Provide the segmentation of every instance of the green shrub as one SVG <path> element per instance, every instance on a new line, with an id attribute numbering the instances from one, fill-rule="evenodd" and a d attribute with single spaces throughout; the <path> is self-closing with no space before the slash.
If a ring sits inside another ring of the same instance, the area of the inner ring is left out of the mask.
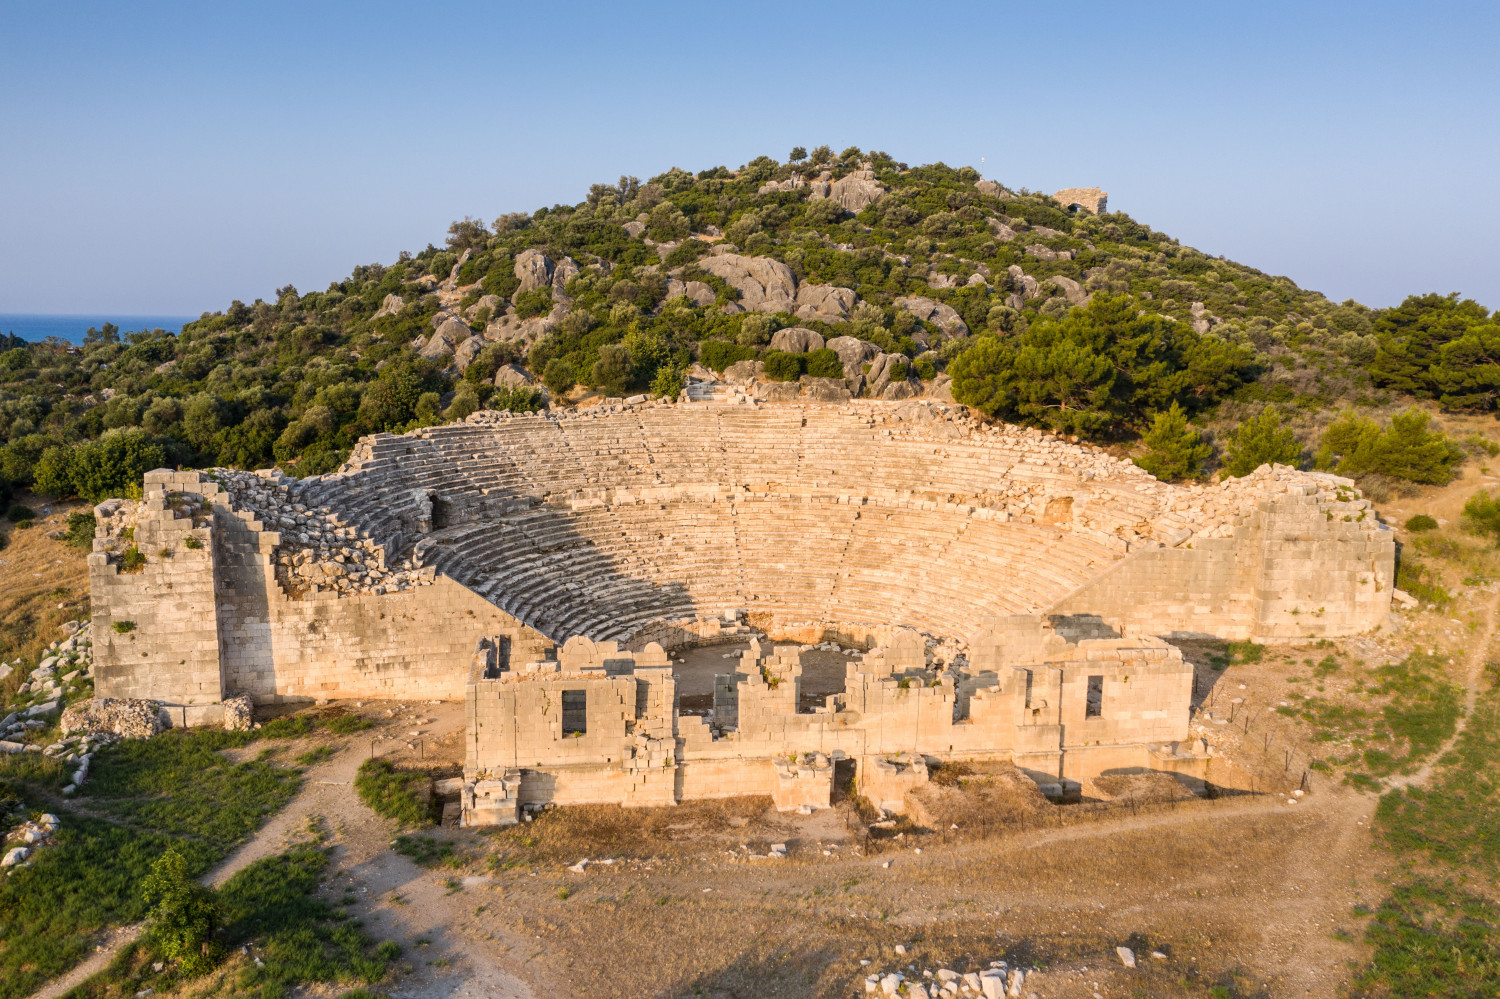
<path id="1" fill-rule="evenodd" d="M 137 546 L 133 545 L 121 555 L 120 568 L 121 573 L 133 573 L 141 571 L 146 564 L 147 560 Z"/>
<path id="2" fill-rule="evenodd" d="M 551 289 L 545 287 L 517 293 L 513 299 L 517 317 L 521 319 L 526 319 L 544 315 L 551 311 L 553 303 Z"/>
<path id="3" fill-rule="evenodd" d="M 7 519 L 13 522 L 17 522 L 25 520 L 31 520 L 34 516 L 34 511 L 30 508 L 22 504 L 17 503 L 10 506 L 7 512 Z"/>
<path id="4" fill-rule="evenodd" d="M 386 760 L 370 759 L 361 764 L 356 776 L 355 788 L 361 799 L 378 814 L 391 819 L 404 826 L 419 826 L 431 824 L 430 803 L 430 782 L 426 774 L 398 770 Z"/>
<path id="5" fill-rule="evenodd" d="M 675 365 L 665 365 L 657 369 L 650 388 L 650 394 L 660 398 L 675 399 L 681 392 L 685 383 L 683 370 Z"/>
<path id="6" fill-rule="evenodd" d="M 1317 456 L 1317 466 L 1343 475 L 1356 476 L 1372 473 L 1428 484 L 1443 484 L 1451 479 L 1455 468 L 1464 458 L 1464 450 L 1442 434 L 1428 429 L 1430 418 L 1427 413 L 1415 407 L 1394 416 L 1388 429 L 1352 411 L 1342 414 L 1323 434 Z"/>
<path id="7" fill-rule="evenodd" d="M 487 402 L 488 408 L 499 411 L 508 410 L 514 413 L 539 411 L 545 407 L 546 401 L 541 391 L 533 386 L 518 385 L 501 387 L 495 390 Z"/>
<path id="8" fill-rule="evenodd" d="M 919 377 L 925 381 L 931 381 L 936 377 L 937 373 L 936 366 L 930 358 L 923 357 L 916 360 L 913 365 Z"/>
<path id="9" fill-rule="evenodd" d="M 200 885 L 190 876 L 187 862 L 177 850 L 170 849 L 153 864 L 151 872 L 142 885 L 142 896 L 150 923 L 147 937 L 152 946 L 168 960 L 179 962 L 186 975 L 197 975 L 211 967 L 217 955 L 211 939 L 220 920 L 220 909 L 212 892 Z"/>
<path id="10" fill-rule="evenodd" d="M 806 373 L 812 377 L 825 378 L 837 378 L 842 379 L 844 375 L 843 365 L 837 353 L 830 348 L 825 347 L 805 354 Z"/>
<path id="11" fill-rule="evenodd" d="M 1253 472 L 1263 464 L 1277 464 L 1296 465 L 1300 460 L 1303 446 L 1291 430 L 1282 427 L 1279 413 L 1274 406 L 1266 406 L 1260 414 L 1245 421 L 1228 436 L 1224 474 L 1233 477 L 1241 477 Z"/>
<path id="12" fill-rule="evenodd" d="M 1406 530 L 1415 533 L 1431 531 L 1437 529 L 1439 523 L 1432 517 L 1425 514 L 1418 514 L 1411 517 L 1406 521 L 1404 526 Z"/>
<path id="13" fill-rule="evenodd" d="M 632 358 L 628 349 L 620 344 L 609 344 L 599 348 L 598 357 L 591 370 L 591 383 L 608 397 L 624 396 L 634 372 Z"/>
<path id="14" fill-rule="evenodd" d="M 803 355 L 776 350 L 770 350 L 763 356 L 766 377 L 774 381 L 796 381 L 803 372 Z"/>
<path id="15" fill-rule="evenodd" d="M 193 550 L 198 550 L 204 547 L 201 539 L 194 535 L 189 535 L 184 538 L 184 547 Z"/>
<path id="16" fill-rule="evenodd" d="M 702 364 L 721 374 L 727 368 L 738 361 L 752 359 L 758 355 L 755 349 L 721 340 L 707 340 L 700 343 L 699 359 Z"/>
<path id="17" fill-rule="evenodd" d="M 563 358 L 555 357 L 547 361 L 542 376 L 543 383 L 553 395 L 559 397 L 563 396 L 573 388 L 576 383 L 576 374 L 572 364 Z"/>
<path id="18" fill-rule="evenodd" d="M 136 630 L 136 625 L 134 621 L 128 620 L 118 620 L 113 623 L 112 627 L 114 631 L 120 634 L 127 634 Z"/>
<path id="19" fill-rule="evenodd" d="M 92 512 L 75 512 L 69 514 L 67 518 L 66 543 L 72 547 L 87 549 L 92 548 L 92 543 L 96 536 L 97 522 Z"/>
<path id="20" fill-rule="evenodd" d="M 1204 442 L 1199 434 L 1188 426 L 1186 414 L 1179 404 L 1173 402 L 1169 410 L 1154 414 L 1151 429 L 1142 437 L 1148 451 L 1133 461 L 1160 480 L 1170 482 L 1199 477 L 1202 473 L 1202 464 L 1212 455 L 1212 448 Z"/>
<path id="21" fill-rule="evenodd" d="M 1465 528 L 1472 533 L 1493 537 L 1496 545 L 1500 547 L 1500 497 L 1491 497 L 1486 490 L 1477 490 L 1466 502 L 1462 514 Z"/>
<path id="22" fill-rule="evenodd" d="M 890 382 L 894 383 L 907 380 L 910 370 L 907 360 L 896 360 L 889 364 L 886 371 Z"/>

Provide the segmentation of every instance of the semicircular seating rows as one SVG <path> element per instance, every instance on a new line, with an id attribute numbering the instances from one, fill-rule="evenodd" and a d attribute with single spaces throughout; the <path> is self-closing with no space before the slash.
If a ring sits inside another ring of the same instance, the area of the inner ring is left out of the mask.
<path id="1" fill-rule="evenodd" d="M 1161 484 L 1130 464 L 1034 431 L 981 426 L 942 406 L 923 405 L 619 406 L 563 416 L 478 414 L 467 423 L 365 439 L 345 469 L 295 485 L 304 502 L 323 503 L 395 552 L 414 545 L 420 558 L 556 641 L 578 633 L 597 640 L 626 640 L 649 623 L 716 616 L 733 607 L 783 622 L 914 626 L 936 634 L 967 637 L 987 615 L 1037 612 L 1094 577 L 1136 545 L 1154 544 L 1152 530 L 1168 514 Z"/>

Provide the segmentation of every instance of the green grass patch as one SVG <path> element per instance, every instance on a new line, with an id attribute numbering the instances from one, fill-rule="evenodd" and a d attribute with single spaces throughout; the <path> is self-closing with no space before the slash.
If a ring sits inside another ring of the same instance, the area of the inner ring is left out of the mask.
<path id="1" fill-rule="evenodd" d="M 1379 778 L 1412 771 L 1451 737 L 1462 709 L 1460 688 L 1449 680 L 1444 671 L 1447 658 L 1416 652 L 1401 662 L 1374 669 L 1371 683 L 1358 682 L 1353 689 L 1366 698 L 1358 703 L 1315 695 L 1297 698 L 1298 704 L 1277 709 L 1281 714 L 1300 718 L 1310 726 L 1312 740 L 1337 747 L 1328 754 L 1329 762 L 1352 770 L 1348 775 L 1350 782 L 1363 789 L 1375 789 Z M 1320 680 L 1340 670 L 1342 665 L 1331 656 L 1310 666 Z"/>
<path id="2" fill-rule="evenodd" d="M 274 999 L 290 995 L 297 985 L 315 982 L 346 986 L 381 982 L 402 950 L 393 940 L 377 943 L 365 934 L 357 922 L 318 896 L 319 882 L 325 875 L 329 860 L 324 850 L 311 846 L 300 846 L 280 855 L 259 860 L 234 876 L 217 893 L 225 927 L 218 937 L 226 956 L 219 968 L 203 976 L 191 987 L 198 996 L 251 996 Z M 68 999 L 107 999 L 136 995 L 148 988 L 162 993 L 183 982 L 179 969 L 169 963 L 158 973 L 153 965 L 162 958 L 145 942 L 126 948 L 107 969 L 70 993 Z M 245 945 L 259 962 L 233 959 Z M 362 988 L 342 993 L 343 997 L 372 994 Z"/>
<path id="3" fill-rule="evenodd" d="M 456 867 L 463 863 L 463 858 L 457 855 L 451 842 L 426 836 L 401 835 L 393 841 L 392 848 L 398 853 L 408 857 L 420 865 L 426 867 L 435 867 L 441 865 Z"/>
<path id="4" fill-rule="evenodd" d="M 353 714 L 344 714 L 324 721 L 324 728 L 331 733 L 338 735 L 347 735 L 366 730 L 372 728 L 374 723 L 368 719 Z"/>
<path id="5" fill-rule="evenodd" d="M 1356 997 L 1399 997 L 1403 999 L 1500 996 L 1500 907 L 1448 884 L 1420 881 L 1397 887 L 1376 913 L 1364 936 L 1375 949 L 1371 962 L 1353 981 Z"/>
<path id="6" fill-rule="evenodd" d="M 321 744 L 297 755 L 294 761 L 300 766 L 311 766 L 326 761 L 336 755 L 337 751 L 332 745 Z"/>
<path id="7" fill-rule="evenodd" d="M 1376 823 L 1387 845 L 1401 855 L 1425 855 L 1431 860 L 1491 876 L 1500 875 L 1500 695 L 1491 692 L 1482 697 L 1472 717 L 1451 751 L 1445 755 L 1428 786 L 1393 790 L 1383 796 L 1376 811 Z"/>
<path id="8" fill-rule="evenodd" d="M 361 764 L 356 776 L 355 788 L 361 799 L 376 812 L 405 826 L 420 826 L 432 824 L 432 801 L 430 791 L 430 780 L 425 773 L 399 770 L 387 761 L 379 759 L 370 759 Z"/>
<path id="9" fill-rule="evenodd" d="M 297 775 L 262 762 L 233 763 L 216 751 L 253 741 L 254 733 L 173 730 L 150 740 L 127 740 L 99 750 L 76 805 L 91 814 L 75 811 L 72 803 L 54 797 L 62 766 L 29 753 L 5 758 L 5 781 L 29 806 L 58 812 L 62 825 L 55 844 L 39 851 L 31 865 L 0 880 L 0 999 L 24 996 L 88 955 L 91 935 L 106 927 L 139 920 L 144 914 L 139 885 L 157 858 L 170 847 L 181 852 L 195 877 L 208 869 L 288 801 L 300 783 Z"/>

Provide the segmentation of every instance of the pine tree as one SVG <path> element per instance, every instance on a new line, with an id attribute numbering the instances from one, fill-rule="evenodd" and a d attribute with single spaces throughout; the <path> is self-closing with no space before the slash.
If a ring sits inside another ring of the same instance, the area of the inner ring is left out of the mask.
<path id="1" fill-rule="evenodd" d="M 1134 459 L 1136 464 L 1164 482 L 1200 477 L 1203 463 L 1212 453 L 1212 447 L 1206 443 L 1196 431 L 1188 427 L 1186 414 L 1175 401 L 1169 410 L 1155 413 L 1151 429 L 1142 437 L 1148 452 Z"/>
<path id="2" fill-rule="evenodd" d="M 1279 414 L 1273 405 L 1268 405 L 1260 414 L 1245 421 L 1229 435 L 1224 474 L 1231 477 L 1238 477 L 1250 474 L 1264 463 L 1296 465 L 1300 458 L 1303 447 L 1295 434 L 1289 429 L 1282 427 Z"/>

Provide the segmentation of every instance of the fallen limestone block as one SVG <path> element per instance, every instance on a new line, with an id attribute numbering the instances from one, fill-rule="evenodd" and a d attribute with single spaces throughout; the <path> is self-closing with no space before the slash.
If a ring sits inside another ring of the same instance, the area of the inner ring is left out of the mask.
<path id="1" fill-rule="evenodd" d="M 1128 968 L 1133 968 L 1137 965 L 1134 953 L 1131 948 L 1123 946 L 1118 946 L 1115 951 L 1123 965 Z"/>
<path id="2" fill-rule="evenodd" d="M 223 725 L 226 731 L 249 731 L 254 725 L 254 704 L 252 698 L 248 695 L 242 694 L 227 698 L 223 702 Z"/>
<path id="3" fill-rule="evenodd" d="M 33 718 L 50 716 L 57 713 L 59 705 L 58 701 L 54 699 L 34 706 L 28 709 L 26 713 L 28 717 Z"/>
<path id="4" fill-rule="evenodd" d="M 30 849 L 23 846 L 17 846 L 8 851 L 0 861 L 0 868 L 11 867 L 16 865 L 26 860 L 30 854 Z"/>

